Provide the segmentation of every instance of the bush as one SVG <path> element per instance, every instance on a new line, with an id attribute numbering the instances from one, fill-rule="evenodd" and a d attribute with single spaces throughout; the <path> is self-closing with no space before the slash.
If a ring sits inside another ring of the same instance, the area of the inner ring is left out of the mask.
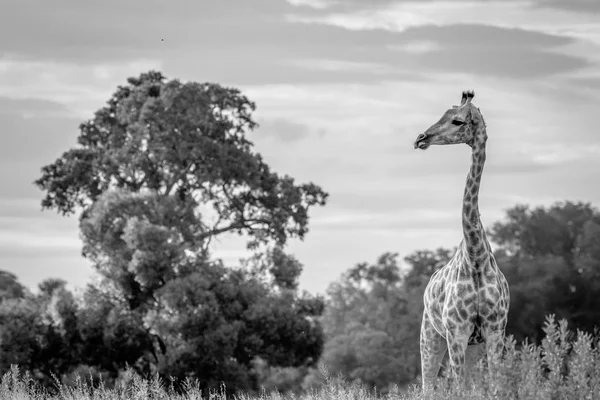
<path id="1" fill-rule="evenodd" d="M 323 386 L 290 397 L 300 400 L 348 400 L 403 399 L 407 400 L 446 399 L 534 399 L 538 400 L 587 399 L 600 399 L 600 361 L 600 336 L 578 331 L 574 333 L 569 331 L 565 319 L 557 322 L 552 314 L 546 318 L 544 327 L 545 337 L 540 346 L 524 343 L 519 347 L 511 337 L 507 338 L 505 354 L 492 379 L 484 367 L 484 362 L 480 362 L 471 378 L 459 385 L 451 385 L 449 381 L 441 381 L 439 387 L 435 392 L 422 395 L 420 385 L 414 384 L 402 393 L 396 385 L 384 396 L 380 396 L 357 381 L 350 383 L 341 378 L 329 376 L 325 368 L 321 368 Z M 177 394 L 158 380 L 144 380 L 135 374 L 130 382 L 118 384 L 110 391 L 102 385 L 91 385 L 84 379 L 77 380 L 74 387 L 58 386 L 58 394 L 53 399 L 69 400 L 106 399 L 201 399 L 199 385 L 191 381 L 187 383 L 184 393 Z M 28 373 L 22 374 L 14 365 L 10 372 L 4 375 L 0 383 L 0 398 L 7 400 L 44 399 L 42 390 L 36 388 Z M 276 392 L 264 393 L 258 398 L 245 395 L 237 396 L 241 400 L 281 400 L 283 396 Z M 225 389 L 208 395 L 209 400 L 225 400 Z"/>

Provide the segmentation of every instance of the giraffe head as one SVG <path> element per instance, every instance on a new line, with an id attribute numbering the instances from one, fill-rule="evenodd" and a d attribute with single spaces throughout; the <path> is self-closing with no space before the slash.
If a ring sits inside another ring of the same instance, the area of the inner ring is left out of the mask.
<path id="1" fill-rule="evenodd" d="M 418 135 L 414 143 L 414 148 L 425 150 L 431 145 L 442 145 L 466 143 L 470 146 L 473 144 L 476 132 L 473 125 L 483 121 L 478 108 L 470 103 L 474 96 L 474 91 L 462 91 L 461 106 L 454 106 L 446 111 L 439 120 L 424 132 Z"/>

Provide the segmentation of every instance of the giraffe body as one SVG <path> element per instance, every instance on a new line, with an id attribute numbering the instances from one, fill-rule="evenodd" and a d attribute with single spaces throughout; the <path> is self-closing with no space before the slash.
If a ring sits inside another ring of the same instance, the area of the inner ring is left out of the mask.
<path id="1" fill-rule="evenodd" d="M 474 93 L 465 91 L 462 95 L 461 106 L 447 110 L 440 120 L 417 138 L 415 148 L 427 149 L 432 144 L 443 145 L 461 143 L 467 143 L 472 149 L 472 163 L 467 179 L 464 193 L 462 213 L 463 238 L 451 260 L 432 275 L 424 293 L 424 310 L 420 338 L 423 391 L 431 388 L 438 374 L 444 354 L 448 351 L 451 372 L 454 377 L 462 377 L 465 365 L 469 370 L 481 355 L 484 345 L 490 365 L 501 355 L 510 299 L 508 283 L 496 263 L 479 216 L 478 202 L 479 188 L 486 156 L 485 149 L 487 138 L 485 123 L 478 109 L 470 103 Z"/>

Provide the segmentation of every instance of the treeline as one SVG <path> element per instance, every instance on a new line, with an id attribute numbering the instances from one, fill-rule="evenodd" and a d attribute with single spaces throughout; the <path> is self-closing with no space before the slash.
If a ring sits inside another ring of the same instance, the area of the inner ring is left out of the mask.
<path id="1" fill-rule="evenodd" d="M 307 234 L 309 208 L 326 205 L 327 193 L 314 183 L 297 184 L 293 178 L 272 172 L 244 135 L 256 126 L 251 114 L 256 106 L 238 91 L 217 85 L 167 81 L 159 72 L 150 72 L 128 80 L 94 116 L 80 126 L 79 144 L 42 169 L 42 176 L 34 183 L 45 193 L 41 206 L 66 214 L 79 213 L 83 253 L 98 272 L 99 279 L 77 294 L 68 290 L 64 281 L 52 279 L 40 283 L 37 293 L 30 293 L 12 274 L 0 271 L 0 375 L 16 363 L 42 385 L 53 387 L 53 375 L 67 385 L 79 376 L 109 385 L 130 378 L 131 373 L 157 375 L 177 386 L 196 378 L 204 390 L 226 387 L 229 392 L 266 390 L 299 391 L 319 384 L 318 362 L 322 362 L 332 375 L 339 373 L 385 391 L 390 383 L 405 384 L 419 377 L 419 333 L 422 311 L 422 293 L 430 275 L 451 257 L 453 249 L 420 250 L 404 258 L 409 268 L 400 269 L 397 254 L 385 253 L 372 264 L 359 263 L 330 286 L 325 298 L 298 290 L 302 264 L 285 250 L 286 240 Z M 498 261 L 512 288 L 508 332 L 520 340 L 540 341 L 545 314 L 553 313 L 582 329 L 593 331 L 600 313 L 600 214 L 589 204 L 564 202 L 548 208 L 515 207 L 489 229 Z M 244 234 L 255 256 L 235 266 L 225 266 L 209 253 L 210 242 L 224 233 Z"/>
<path id="2" fill-rule="evenodd" d="M 339 280 L 331 284 L 324 299 L 299 292 L 296 285 L 303 266 L 293 257 L 276 247 L 235 267 L 225 267 L 215 260 L 189 258 L 185 264 L 187 271 L 163 284 L 143 306 L 134 307 L 117 280 L 106 279 L 88 286 L 82 294 L 75 295 L 66 289 L 64 280 L 49 279 L 40 284 L 36 294 L 31 293 L 10 273 L 0 271 L 0 373 L 8 372 L 11 364 L 18 364 L 43 384 L 52 386 L 52 373 L 66 384 L 73 383 L 78 375 L 110 383 L 129 377 L 125 372 L 127 366 L 144 376 L 157 373 L 167 381 L 198 377 L 205 389 L 218 387 L 224 382 L 230 390 L 256 391 L 262 388 L 296 392 L 321 384 L 317 362 L 323 363 L 331 375 L 340 374 L 384 391 L 393 383 L 404 384 L 414 382 L 420 374 L 419 332 L 423 308 L 422 295 L 431 274 L 449 260 L 455 249 L 421 250 L 403 258 L 408 267 L 401 268 L 397 254 L 385 253 L 373 263 L 360 263 L 346 271 Z M 488 235 L 496 245 L 496 258 L 511 287 L 511 303 L 507 333 L 520 342 L 541 343 L 545 318 L 550 313 L 568 321 L 569 326 L 593 333 L 600 319 L 600 213 L 589 204 L 565 202 L 544 208 L 512 207 L 505 219 L 492 225 Z M 158 243 L 154 243 L 157 257 L 164 251 Z"/>
<path id="3" fill-rule="evenodd" d="M 545 335 L 543 329 L 546 316 L 553 313 L 557 319 L 565 319 L 571 328 L 593 333 L 600 324 L 600 212 L 589 204 L 564 202 L 547 207 L 530 208 L 521 204 L 509 209 L 504 220 L 493 223 L 488 232 L 489 239 L 494 243 L 496 261 L 510 284 L 511 299 L 507 331 L 520 344 L 526 339 L 530 343 L 540 344 Z M 330 372 L 340 372 L 347 377 L 359 379 L 370 386 L 385 390 L 391 382 L 402 383 L 414 382 L 420 373 L 419 336 L 423 308 L 422 295 L 432 273 L 448 262 L 455 249 L 441 249 L 416 251 L 404 259 L 409 268 L 406 272 L 399 267 L 396 254 L 386 253 L 372 264 L 359 264 L 344 274 L 340 281 L 330 285 L 322 321 L 326 338 L 321 361 L 329 366 Z"/>
<path id="4" fill-rule="evenodd" d="M 262 257 L 264 264 L 253 265 L 251 270 L 226 268 L 216 262 L 199 261 L 187 265 L 193 272 L 171 280 L 156 292 L 154 304 L 132 309 L 120 289 L 110 282 L 91 285 L 78 297 L 69 291 L 62 280 L 50 279 L 41 283 L 37 294 L 31 293 L 19 283 L 13 274 L 0 270 L 0 375 L 8 372 L 12 363 L 17 365 L 46 387 L 54 386 L 54 375 L 64 384 L 73 384 L 78 376 L 96 381 L 103 380 L 109 388 L 119 379 L 128 379 L 127 368 L 145 377 L 159 374 L 165 381 L 180 384 L 187 378 L 198 378 L 204 389 L 217 388 L 224 384 L 231 390 L 254 391 L 277 370 L 270 367 L 293 367 L 296 374 L 304 371 L 317 360 L 322 350 L 323 340 L 322 330 L 315 318 L 322 313 L 323 303 L 320 298 L 298 293 L 295 287 L 299 263 L 277 249 Z"/>

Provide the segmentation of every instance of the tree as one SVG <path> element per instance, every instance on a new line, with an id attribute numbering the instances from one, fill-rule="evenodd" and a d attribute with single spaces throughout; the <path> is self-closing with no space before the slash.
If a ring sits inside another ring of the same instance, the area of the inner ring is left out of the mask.
<path id="1" fill-rule="evenodd" d="M 575 250 L 576 252 L 575 257 L 582 264 L 588 264 L 585 268 L 581 265 L 580 266 L 590 278 L 600 278 L 600 268 L 593 268 L 593 264 L 597 266 L 600 261 L 600 218 L 594 218 L 589 220 L 583 225 L 582 230 L 578 237 Z"/>
<path id="2" fill-rule="evenodd" d="M 419 373 L 419 334 L 423 308 L 422 295 L 427 280 L 434 271 L 448 261 L 450 250 L 440 249 L 436 251 L 418 251 L 404 258 L 411 268 L 404 274 L 398 266 L 396 253 L 383 253 L 374 264 L 360 263 L 345 273 L 339 281 L 329 285 L 327 305 L 322 319 L 326 336 L 326 341 L 322 360 L 332 373 L 340 373 L 351 379 L 359 379 L 369 386 L 385 391 L 389 384 L 394 383 L 406 384 L 414 379 Z"/>
<path id="3" fill-rule="evenodd" d="M 78 363 L 82 344 L 79 332 L 78 316 L 79 308 L 75 296 L 66 288 L 67 282 L 61 279 L 50 278 L 43 281 L 38 285 L 39 293 L 35 298 L 38 309 L 44 323 L 44 340 L 37 360 L 40 365 L 40 370 L 44 375 L 43 380 L 47 383 L 52 382 L 52 375 L 60 377 L 70 371 L 74 365 Z"/>
<path id="4" fill-rule="evenodd" d="M 52 382 L 52 373 L 59 377 L 69 369 L 73 360 L 70 351 L 70 343 L 66 341 L 67 337 L 52 320 L 52 315 L 45 310 L 42 303 L 36 298 L 31 296 L 26 298 L 4 300 L 0 305 L 0 374 L 4 374 L 9 371 L 12 364 L 18 365 L 23 369 L 29 371 L 38 381 L 50 386 Z"/>
<path id="5" fill-rule="evenodd" d="M 193 371 L 205 379 L 202 383 L 204 388 L 215 387 L 224 382 L 227 387 L 243 390 L 256 390 L 259 384 L 252 372 L 255 360 L 259 358 L 269 365 L 285 367 L 304 367 L 313 365 L 320 355 L 323 343 L 323 337 L 320 325 L 315 321 L 322 311 L 323 306 L 314 306 L 320 302 L 309 295 L 297 296 L 295 291 L 284 287 L 282 291 L 277 292 L 260 280 L 254 272 L 243 269 L 229 269 L 218 263 L 209 263 L 197 260 L 197 265 L 189 275 L 172 280 L 160 290 L 162 308 L 155 312 L 152 323 L 167 340 L 167 346 L 174 350 L 162 359 L 160 369 L 165 376 L 172 376 L 183 379 Z"/>
<path id="6" fill-rule="evenodd" d="M 509 284 L 511 298 L 506 333 L 513 336 L 518 344 L 527 339 L 531 343 L 540 343 L 544 335 L 543 329 L 546 316 L 550 314 L 557 314 L 562 318 L 570 318 L 560 308 L 556 307 L 556 302 L 552 299 L 565 294 L 562 290 L 562 285 L 559 280 L 561 276 L 568 275 L 568 269 L 563 259 L 555 256 L 520 257 L 506 255 L 499 252 L 496 256 L 496 261 L 504 274 Z"/>
<path id="7" fill-rule="evenodd" d="M 8 371 L 11 364 L 17 364 L 22 368 L 30 372 L 37 380 L 46 385 L 51 386 L 54 381 L 53 376 L 60 377 L 69 372 L 79 358 L 79 351 L 81 343 L 78 333 L 78 323 L 76 313 L 78 309 L 74 296 L 66 288 L 66 282 L 59 279 L 47 279 L 39 284 L 39 294 L 35 295 L 28 292 L 22 297 L 7 299 L 0 303 L 0 376 Z M 17 288 L 20 284 L 14 277 L 13 283 Z"/>
<path id="8" fill-rule="evenodd" d="M 272 172 L 244 135 L 257 126 L 252 117 L 255 105 L 237 90 L 214 84 L 182 83 L 152 71 L 128 80 L 90 120 L 80 125 L 78 146 L 65 152 L 57 161 L 44 167 L 36 185 L 46 193 L 41 205 L 66 215 L 81 211 L 80 226 L 84 254 L 102 276 L 102 285 L 88 288 L 83 306 L 77 314 L 82 345 L 81 358 L 85 365 L 98 365 L 114 375 L 128 363 L 140 372 L 156 371 L 184 379 L 191 374 L 209 386 L 224 381 L 232 385 L 227 389 L 256 388 L 256 381 L 250 372 L 252 358 L 260 357 L 272 365 L 295 366 L 309 364 L 318 358 L 322 344 L 321 330 L 315 319 L 322 311 L 322 300 L 297 291 L 297 279 L 303 266 L 281 250 L 289 238 L 303 238 L 308 231 L 308 209 L 325 204 L 328 195 L 314 183 L 296 184 L 293 178 Z M 210 239 L 228 232 L 247 235 L 249 249 L 267 250 L 262 257 L 267 269 L 261 273 L 226 268 L 210 258 Z"/>
<path id="9" fill-rule="evenodd" d="M 112 282 L 105 280 L 103 287 L 88 286 L 84 294 L 82 303 L 77 313 L 78 331 L 81 343 L 78 354 L 77 366 L 92 366 L 97 367 L 100 373 L 105 372 L 112 380 L 128 365 L 133 368 L 139 373 L 148 374 L 152 371 L 152 362 L 156 362 L 157 354 L 155 350 L 155 338 L 146 325 L 144 319 L 146 314 L 133 311 L 129 308 L 127 303 L 117 291 L 110 289 Z"/>
<path id="10" fill-rule="evenodd" d="M 490 230 L 490 236 L 493 241 L 510 254 L 522 255 L 531 257 L 552 255 L 562 257 L 570 266 L 574 265 L 577 241 L 583 232 L 585 224 L 592 220 L 600 221 L 600 214 L 588 203 L 575 203 L 567 201 L 562 203 L 556 203 L 548 208 L 538 207 L 531 209 L 525 205 L 517 205 L 507 210 L 505 220 L 494 223 Z"/>
<path id="11" fill-rule="evenodd" d="M 215 84 L 183 83 L 177 80 L 166 81 L 162 73 L 151 71 L 136 78 L 128 78 L 128 85 L 119 87 L 106 106 L 97 111 L 94 118 L 80 125 L 79 146 L 66 152 L 52 164 L 43 167 L 42 174 L 35 184 L 46 193 L 41 206 L 67 214 L 74 213 L 77 207 L 83 207 L 82 219 L 86 217 L 86 210 L 104 193 L 113 188 L 119 188 L 136 193 L 147 191 L 160 196 L 171 196 L 180 200 L 184 209 L 195 208 L 200 204 L 212 206 L 217 218 L 217 223 L 197 226 L 193 236 L 200 242 L 217 234 L 230 231 L 249 234 L 255 244 L 271 239 L 283 245 L 289 236 L 303 237 L 308 229 L 308 209 L 312 206 L 325 204 L 327 193 L 312 183 L 296 185 L 293 178 L 276 174 L 263 162 L 261 155 L 252 152 L 252 143 L 245 138 L 245 133 L 258 126 L 251 116 L 256 105 L 236 90 Z"/>
<path id="12" fill-rule="evenodd" d="M 434 250 L 418 250 L 407 256 L 404 260 L 410 267 L 410 268 L 405 278 L 405 287 L 414 289 L 422 295 L 430 278 L 433 273 L 448 263 L 456 251 L 456 249 L 438 248 Z"/>
<path id="13" fill-rule="evenodd" d="M 20 283 L 15 275 L 7 271 L 0 270 L 0 303 L 4 300 L 11 299 L 15 299 L 24 298 L 27 293 L 26 288 Z"/>
<path id="14" fill-rule="evenodd" d="M 594 329 L 600 316 L 597 312 L 600 308 L 600 284 L 598 279 L 600 268 L 600 245 L 598 241 L 600 229 L 600 213 L 588 203 L 576 203 L 568 202 L 556 203 L 549 207 L 537 207 L 532 209 L 524 205 L 518 205 L 508 210 L 506 220 L 495 223 L 490 230 L 490 238 L 498 245 L 497 262 L 506 275 L 511 291 L 511 302 L 507 332 L 513 334 L 518 340 L 528 337 L 535 342 L 543 336 L 543 316 L 552 313 L 559 318 L 564 318 L 578 328 L 590 331 Z"/>
<path id="15" fill-rule="evenodd" d="M 4 300 L 0 305 L 0 373 L 3 374 L 9 371 L 11 364 L 16 364 L 29 371 L 35 373 L 39 371 L 39 357 L 42 350 L 44 340 L 45 326 L 38 308 L 33 299 L 29 298 Z"/>

